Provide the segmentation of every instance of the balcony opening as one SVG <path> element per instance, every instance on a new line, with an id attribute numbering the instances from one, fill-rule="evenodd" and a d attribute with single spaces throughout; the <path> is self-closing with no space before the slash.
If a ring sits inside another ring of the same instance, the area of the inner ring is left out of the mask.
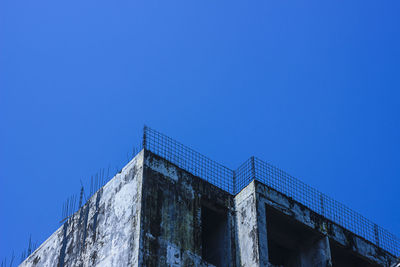
<path id="1" fill-rule="evenodd" d="M 222 266 L 227 266 L 228 244 L 227 240 L 228 236 L 227 211 L 218 209 L 209 205 L 202 205 L 201 214 L 201 222 L 202 230 L 201 234 L 202 246 L 202 258 L 209 263 L 217 267 Z"/>
<path id="2" fill-rule="evenodd" d="M 310 228 L 290 217 L 267 205 L 266 206 L 267 236 L 268 240 L 268 254 L 270 263 L 276 266 L 301 266 L 300 259 L 300 255 L 304 248 L 310 247 L 315 242 L 321 238 L 321 236 Z"/>
<path id="3" fill-rule="evenodd" d="M 371 263 L 365 259 L 362 258 L 353 253 L 349 248 L 346 248 L 334 241 L 330 241 L 332 264 L 333 267 L 376 267 L 380 266 L 372 263 Z"/>

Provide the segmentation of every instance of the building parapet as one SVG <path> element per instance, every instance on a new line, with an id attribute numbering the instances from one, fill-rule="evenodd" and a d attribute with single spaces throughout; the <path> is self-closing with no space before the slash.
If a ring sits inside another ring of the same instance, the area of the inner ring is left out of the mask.
<path id="1" fill-rule="evenodd" d="M 337 225 L 341 226 L 370 243 L 388 252 L 396 257 L 400 257 L 400 239 L 390 232 L 349 208 L 345 205 L 322 193 L 282 170 L 256 157 L 252 157 L 246 161 L 237 169 L 233 170 L 207 157 L 171 138 L 155 130 L 146 126 L 144 127 L 142 144 L 144 149 L 148 150 L 174 164 L 180 168 L 212 184 L 233 195 L 237 194 L 254 180 L 258 181 L 271 188 L 302 204 L 321 216 Z"/>

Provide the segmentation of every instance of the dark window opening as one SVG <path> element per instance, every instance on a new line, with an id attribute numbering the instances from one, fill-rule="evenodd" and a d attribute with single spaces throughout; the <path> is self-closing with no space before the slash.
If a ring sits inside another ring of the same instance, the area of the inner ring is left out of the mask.
<path id="1" fill-rule="evenodd" d="M 202 240 L 202 258 L 209 263 L 218 266 L 225 266 L 227 254 L 227 221 L 227 213 L 223 211 L 217 210 L 203 205 L 201 210 Z"/>
<path id="2" fill-rule="evenodd" d="M 318 240 L 321 236 L 310 228 L 292 218 L 267 205 L 266 206 L 267 237 L 268 239 L 268 254 L 270 263 L 277 266 L 299 266 L 298 258 L 302 250 L 303 249 L 311 245 Z"/>
<path id="3" fill-rule="evenodd" d="M 268 242 L 269 255 L 269 259 L 270 263 L 275 264 L 273 265 L 284 266 L 286 262 L 286 261 L 290 256 L 295 254 L 295 251 L 287 247 L 281 245 L 273 239 Z"/>
<path id="4" fill-rule="evenodd" d="M 349 248 L 345 248 L 342 246 L 331 240 L 330 245 L 331 250 L 332 266 L 335 267 L 376 267 L 380 265 L 373 264 L 366 260 L 358 256 L 352 252 Z"/>

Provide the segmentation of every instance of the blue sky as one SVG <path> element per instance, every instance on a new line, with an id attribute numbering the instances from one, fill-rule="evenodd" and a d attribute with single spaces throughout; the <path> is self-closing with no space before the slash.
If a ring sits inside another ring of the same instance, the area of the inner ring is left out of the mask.
<path id="1" fill-rule="evenodd" d="M 360 0 L 350 1 L 270 1 L 153 1 L 134 0 L 104 1 L 2 0 L 0 7 L 0 260 L 12 252 L 19 253 L 26 247 L 29 237 L 41 243 L 58 228 L 63 201 L 72 194 L 79 193 L 80 179 L 85 183 L 102 168 L 122 168 L 145 123 L 231 168 L 235 168 L 252 154 L 270 162 L 359 212 L 395 234 L 400 235 L 399 189 L 400 113 L 400 2 Z"/>

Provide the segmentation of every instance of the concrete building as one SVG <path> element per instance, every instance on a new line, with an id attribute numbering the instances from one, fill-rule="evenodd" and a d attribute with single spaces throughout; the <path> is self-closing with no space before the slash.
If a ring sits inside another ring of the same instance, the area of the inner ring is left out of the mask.
<path id="1" fill-rule="evenodd" d="M 207 180 L 198 173 L 205 172 L 200 168 L 190 169 L 191 164 L 181 158 L 172 157 L 168 160 L 147 143 L 144 143 L 144 149 L 113 178 L 97 192 L 36 250 L 19 266 L 205 266 L 378 266 L 394 266 L 398 262 L 395 254 L 352 232 L 290 197 L 255 179 L 229 192 L 221 186 L 221 181 L 211 181 L 208 173 L 203 173 Z M 174 154 L 167 151 L 168 155 Z"/>

